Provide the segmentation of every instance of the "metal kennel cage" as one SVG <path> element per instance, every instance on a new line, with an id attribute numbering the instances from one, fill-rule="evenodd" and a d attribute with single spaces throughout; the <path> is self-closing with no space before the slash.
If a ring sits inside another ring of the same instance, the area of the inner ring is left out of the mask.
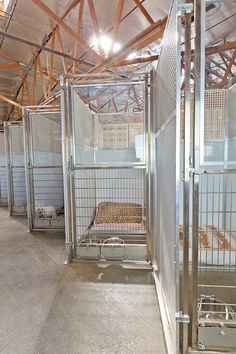
<path id="1" fill-rule="evenodd" d="M 149 178 L 148 157 L 148 75 L 144 74 L 128 75 L 130 74 L 114 75 L 101 74 L 84 76 L 61 78 L 61 98 L 62 116 L 64 180 L 65 199 L 67 260 L 76 259 L 134 261 L 149 261 L 148 246 L 149 239 L 148 224 L 148 182 Z"/>
<path id="2" fill-rule="evenodd" d="M 229 353 L 235 353 L 236 347 L 236 270 L 235 197 L 236 179 L 235 160 L 235 108 L 235 88 L 206 90 L 205 74 L 206 70 L 205 51 L 210 36 L 205 29 L 205 24 L 210 22 L 204 1 L 196 0 L 194 8 L 195 29 L 194 50 L 195 67 L 194 84 L 191 89 L 191 49 L 193 48 L 192 35 L 191 14 L 185 14 L 186 25 L 185 30 L 184 56 L 185 76 L 184 105 L 183 146 L 181 146 L 182 156 L 183 182 L 180 187 L 182 188 L 181 215 L 179 230 L 180 260 L 183 264 L 180 276 L 181 285 L 180 298 L 182 312 L 180 318 L 182 330 L 182 335 L 180 339 L 183 345 L 183 352 L 189 351 L 193 353 L 206 352 Z M 222 2 L 216 6 L 222 7 L 221 13 L 229 11 L 233 2 Z"/>
<path id="3" fill-rule="evenodd" d="M 23 133 L 23 125 L 19 122 L 4 122 L 4 131 L 6 142 L 7 175 L 8 195 L 8 204 L 9 212 L 10 216 L 15 215 L 25 215 L 27 210 L 26 193 L 25 168 L 24 154 Z"/>
<path id="4" fill-rule="evenodd" d="M 23 108 L 24 128 L 25 162 L 26 173 L 27 191 L 28 226 L 30 231 L 37 230 L 47 230 L 64 229 L 64 207 L 63 184 L 62 158 L 61 139 L 61 109 L 48 106 L 34 106 Z"/>
<path id="5" fill-rule="evenodd" d="M 0 131 L 0 205 L 5 206 L 9 205 L 8 204 L 8 201 L 7 174 L 6 160 L 5 147 L 5 143 L 4 132 L 2 131 Z"/>

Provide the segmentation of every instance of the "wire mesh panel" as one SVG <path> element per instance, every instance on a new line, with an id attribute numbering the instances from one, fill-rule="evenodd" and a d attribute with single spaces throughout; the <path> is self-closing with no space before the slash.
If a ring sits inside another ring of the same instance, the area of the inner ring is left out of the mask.
<path id="1" fill-rule="evenodd" d="M 236 172 L 224 171 L 226 172 L 208 172 L 200 176 L 199 195 L 199 215 L 198 278 L 198 330 L 199 334 L 198 341 L 199 345 L 202 349 L 207 348 L 236 348 L 236 342 L 235 338 L 236 334 Z"/>
<path id="2" fill-rule="evenodd" d="M 62 156 L 61 149 L 61 134 L 60 111 L 57 110 L 50 112 L 48 108 L 35 107 L 30 109 L 25 109 L 24 117 L 25 121 L 24 127 L 25 129 L 25 145 L 27 153 L 27 181 L 29 228 L 33 230 L 48 229 L 59 229 L 64 228 L 64 209 L 63 186 Z"/>
<path id="3" fill-rule="evenodd" d="M 74 173 L 75 197 L 76 219 L 76 237 L 79 247 L 78 251 L 80 255 L 84 254 L 84 245 L 92 244 L 93 246 L 97 243 L 99 246 L 99 252 L 97 256 L 101 258 L 105 257 L 104 250 L 109 243 L 114 243 L 119 245 L 118 258 L 125 260 L 132 255 L 129 253 L 131 245 L 140 244 L 138 256 L 145 261 L 147 258 L 146 243 L 147 227 L 145 194 L 146 196 L 146 176 L 145 169 L 124 168 L 102 169 L 96 169 L 76 170 Z"/>
<path id="4" fill-rule="evenodd" d="M 6 122 L 4 127 L 5 131 L 6 141 L 6 146 L 8 169 L 8 197 L 9 203 L 8 203 L 10 214 L 11 215 L 17 214 L 21 215 L 26 214 L 26 193 L 25 170 L 24 156 L 23 133 L 23 126 L 19 123 L 10 123 Z"/>
<path id="5" fill-rule="evenodd" d="M 8 190 L 7 183 L 7 172 L 6 163 L 5 144 L 4 133 L 2 132 L 0 132 L 0 205 L 7 205 L 8 203 L 8 193 L 7 188 Z"/>
<path id="6" fill-rule="evenodd" d="M 178 152 L 179 144 L 180 124 L 178 104 L 180 99 L 179 70 L 179 62 L 180 54 L 178 51 L 178 44 L 176 36 L 178 24 L 177 19 L 177 2 L 173 1 L 171 11 L 169 15 L 168 23 L 162 41 L 162 49 L 159 60 L 156 76 L 157 121 L 156 144 L 156 194 L 155 207 L 156 213 L 154 223 L 154 233 L 155 237 L 154 242 L 154 247 L 153 262 L 156 266 L 155 274 L 157 285 L 159 300 L 161 304 L 164 329 L 169 353 L 174 353 L 178 351 L 178 335 L 176 323 L 176 313 L 178 310 L 178 238 L 176 227 L 178 224 L 178 205 L 175 200 L 178 200 L 179 158 Z"/>

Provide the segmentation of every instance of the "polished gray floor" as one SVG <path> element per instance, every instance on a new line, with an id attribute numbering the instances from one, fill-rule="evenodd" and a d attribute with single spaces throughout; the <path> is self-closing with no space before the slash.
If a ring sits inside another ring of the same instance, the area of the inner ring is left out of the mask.
<path id="1" fill-rule="evenodd" d="M 64 255 L 63 235 L 36 233 L 32 235 L 26 232 L 25 218 L 8 218 L 6 209 L 0 208 L 0 354 L 9 354 L 106 354 L 166 354 L 162 329 L 156 295 L 151 272 L 143 270 L 125 270 L 115 265 L 104 268 L 93 265 L 80 265 L 76 264 L 69 266 L 63 265 Z"/>

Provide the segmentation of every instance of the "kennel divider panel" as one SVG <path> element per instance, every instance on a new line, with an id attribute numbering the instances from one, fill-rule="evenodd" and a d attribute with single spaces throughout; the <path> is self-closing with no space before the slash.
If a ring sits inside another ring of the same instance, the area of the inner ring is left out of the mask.
<path id="1" fill-rule="evenodd" d="M 155 77 L 156 93 L 156 116 L 157 122 L 153 125 L 154 134 L 153 138 L 157 141 L 153 141 L 154 155 L 154 165 L 156 159 L 156 164 L 152 168 L 156 181 L 156 198 L 153 202 L 156 213 L 153 223 L 154 234 L 153 245 L 154 250 L 153 252 L 154 274 L 164 330 L 168 353 L 179 353 L 179 324 L 178 319 L 181 317 L 179 305 L 179 250 L 178 239 L 180 184 L 180 84 L 180 60 L 181 56 L 180 39 L 176 34 L 181 33 L 180 28 L 181 17 L 178 16 L 178 1 L 173 1 L 170 10 L 166 27 L 162 41 L 162 48 L 159 59 Z"/>
<path id="2" fill-rule="evenodd" d="M 27 170 L 28 204 L 29 230 L 59 230 L 64 229 L 64 206 L 63 183 L 62 157 L 61 146 L 61 136 L 60 113 L 58 110 L 50 111 L 50 108 L 40 107 L 25 108 L 24 112 L 25 134 L 25 148 L 27 155 Z"/>
<path id="3" fill-rule="evenodd" d="M 8 203 L 9 211 L 10 215 L 25 215 L 27 202 L 26 201 L 26 192 L 25 169 L 24 153 L 23 136 L 23 128 L 21 123 L 4 122 L 4 127 L 6 139 L 6 150 L 8 169 Z"/>
<path id="4" fill-rule="evenodd" d="M 5 206 L 9 205 L 8 204 L 8 196 L 7 177 L 7 165 L 6 161 L 5 144 L 4 132 L 0 132 L 0 205 Z"/>

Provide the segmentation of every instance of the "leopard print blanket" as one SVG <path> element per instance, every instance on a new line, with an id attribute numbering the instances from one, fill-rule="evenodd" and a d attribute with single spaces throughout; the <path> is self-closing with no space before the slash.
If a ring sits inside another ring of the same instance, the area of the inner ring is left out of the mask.
<path id="1" fill-rule="evenodd" d="M 142 204 L 130 203 L 107 202 L 100 202 L 97 208 L 95 219 L 95 224 L 116 223 L 142 223 Z"/>

